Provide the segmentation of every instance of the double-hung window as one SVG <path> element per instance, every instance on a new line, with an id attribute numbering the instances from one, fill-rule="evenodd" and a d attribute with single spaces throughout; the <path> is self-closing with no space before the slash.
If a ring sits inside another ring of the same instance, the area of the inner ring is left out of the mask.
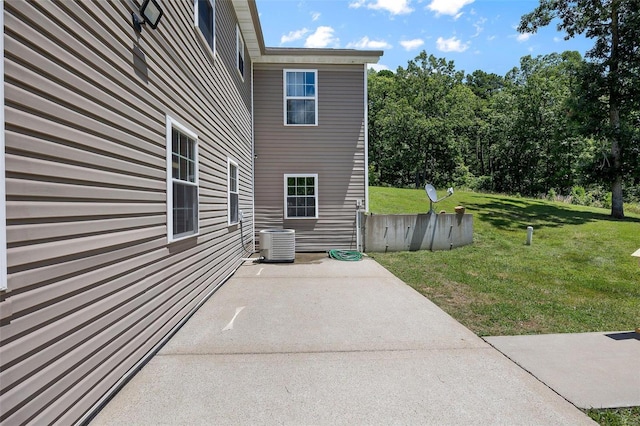
<path id="1" fill-rule="evenodd" d="M 237 224 L 239 221 L 239 171 L 238 164 L 234 161 L 228 158 L 228 225 Z"/>
<path id="2" fill-rule="evenodd" d="M 285 174 L 284 178 L 285 186 L 285 219 L 318 218 L 318 174 Z"/>
<path id="3" fill-rule="evenodd" d="M 237 68 L 242 78 L 244 79 L 244 73 L 245 51 L 245 46 L 243 38 L 239 26 L 236 26 L 236 45 L 237 55 L 236 53 L 237 61 Z"/>
<path id="4" fill-rule="evenodd" d="M 284 125 L 317 125 L 318 106 L 317 97 L 317 70 L 288 70 L 284 69 Z"/>
<path id="5" fill-rule="evenodd" d="M 199 30 L 204 40 L 211 50 L 212 55 L 215 51 L 215 0 L 194 0 L 194 24 Z"/>
<path id="6" fill-rule="evenodd" d="M 199 204 L 198 199 L 199 195 L 198 178 L 198 139 L 196 134 L 167 115 L 166 125 L 167 139 L 167 197 L 168 215 L 167 224 L 169 241 L 173 241 L 199 234 Z"/>

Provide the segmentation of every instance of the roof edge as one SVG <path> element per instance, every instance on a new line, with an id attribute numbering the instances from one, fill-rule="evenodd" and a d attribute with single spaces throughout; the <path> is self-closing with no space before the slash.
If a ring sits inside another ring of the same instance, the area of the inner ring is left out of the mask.
<path id="1" fill-rule="evenodd" d="M 333 49 L 329 48 L 274 48 L 266 47 L 263 56 L 255 61 L 263 63 L 278 63 L 282 62 L 301 63 L 324 63 L 333 62 L 342 64 L 377 63 L 384 52 L 380 50 Z"/>
<path id="2" fill-rule="evenodd" d="M 231 0 L 239 20 L 239 24 L 242 30 L 244 39 L 252 61 L 259 63 L 321 63 L 356 64 L 377 63 L 384 52 L 380 50 L 367 50 L 320 48 L 294 48 L 266 47 L 260 21 L 259 14 L 255 0 Z"/>
<path id="3" fill-rule="evenodd" d="M 254 23 L 254 26 L 260 49 L 261 54 L 264 54 L 266 48 L 264 42 L 264 38 L 258 11 L 257 6 L 255 0 L 251 0 L 247 3 L 249 3 L 249 7 L 252 19 Z"/>

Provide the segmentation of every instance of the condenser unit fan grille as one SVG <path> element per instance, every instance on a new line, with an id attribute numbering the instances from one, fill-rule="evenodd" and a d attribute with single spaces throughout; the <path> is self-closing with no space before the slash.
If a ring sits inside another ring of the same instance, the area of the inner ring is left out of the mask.
<path id="1" fill-rule="evenodd" d="M 295 230 L 275 229 L 260 230 L 260 252 L 263 262 L 293 262 L 295 259 Z"/>

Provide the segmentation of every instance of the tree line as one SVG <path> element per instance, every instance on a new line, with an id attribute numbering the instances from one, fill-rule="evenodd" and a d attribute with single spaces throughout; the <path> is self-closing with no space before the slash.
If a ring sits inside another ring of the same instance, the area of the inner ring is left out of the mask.
<path id="1" fill-rule="evenodd" d="M 503 76 L 478 70 L 468 74 L 456 69 L 454 62 L 422 52 L 395 73 L 387 70 L 368 73 L 369 131 L 369 176 L 371 184 L 401 187 L 423 187 L 426 182 L 442 187 L 452 185 L 477 190 L 534 196 L 572 195 L 578 202 L 594 201 L 611 208 L 613 217 L 624 217 L 622 201 L 640 201 L 640 15 L 637 0 L 595 2 L 608 9 L 593 16 L 587 14 L 593 10 L 579 3 L 595 3 L 591 0 L 574 1 L 543 0 L 533 13 L 523 16 L 519 30 L 532 32 L 556 18 L 568 37 L 584 32 L 595 40 L 594 48 L 583 57 L 577 52 L 570 51 L 534 57 L 522 57 L 519 65 Z"/>

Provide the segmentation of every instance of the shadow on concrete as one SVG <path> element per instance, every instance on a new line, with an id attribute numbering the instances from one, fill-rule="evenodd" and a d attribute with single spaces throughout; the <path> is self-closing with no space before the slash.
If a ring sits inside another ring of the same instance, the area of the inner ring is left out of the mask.
<path id="1" fill-rule="evenodd" d="M 620 341 L 625 340 L 640 340 L 640 334 L 633 332 L 626 332 L 622 333 L 617 333 L 605 334 L 605 336 L 614 340 Z"/>

